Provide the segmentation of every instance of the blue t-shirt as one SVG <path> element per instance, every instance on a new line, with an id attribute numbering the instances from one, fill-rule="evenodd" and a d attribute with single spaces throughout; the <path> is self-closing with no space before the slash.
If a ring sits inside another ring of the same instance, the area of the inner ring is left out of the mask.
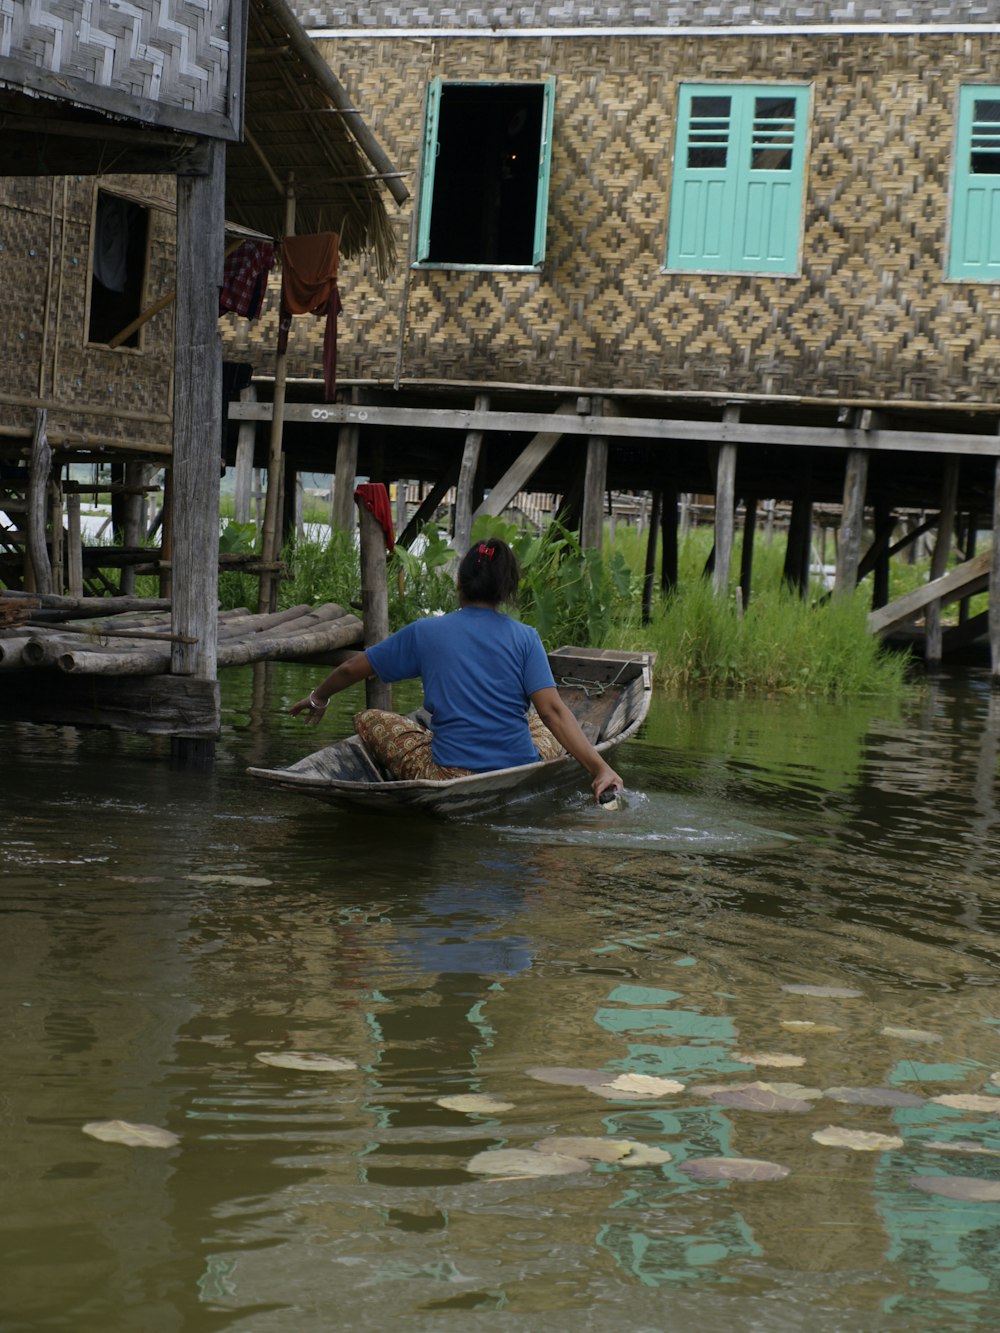
<path id="1" fill-rule="evenodd" d="M 440 765 L 482 771 L 536 762 L 539 758 L 526 721 L 532 692 L 556 685 L 537 631 L 492 609 L 470 606 L 441 617 L 429 617 L 413 622 L 365 652 L 380 680 L 390 682 L 420 677 L 433 732 L 432 757 Z"/>

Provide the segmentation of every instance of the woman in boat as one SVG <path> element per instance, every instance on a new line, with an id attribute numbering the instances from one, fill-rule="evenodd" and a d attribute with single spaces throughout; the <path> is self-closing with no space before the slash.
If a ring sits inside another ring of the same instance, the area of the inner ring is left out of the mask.
<path id="1" fill-rule="evenodd" d="M 459 609 L 451 614 L 422 618 L 344 662 L 289 711 L 316 726 L 322 719 L 331 696 L 374 674 L 387 683 L 420 677 L 423 684 L 425 706 L 432 719 L 432 731 L 396 713 L 370 708 L 356 715 L 353 725 L 369 750 L 397 779 L 446 779 L 540 761 L 567 751 L 588 771 L 595 797 L 624 786 L 623 781 L 591 744 L 559 694 L 541 640 L 535 630 L 499 612 L 499 605 L 515 600 L 520 574 L 514 551 L 498 537 L 473 545 L 461 561 L 457 577 Z"/>

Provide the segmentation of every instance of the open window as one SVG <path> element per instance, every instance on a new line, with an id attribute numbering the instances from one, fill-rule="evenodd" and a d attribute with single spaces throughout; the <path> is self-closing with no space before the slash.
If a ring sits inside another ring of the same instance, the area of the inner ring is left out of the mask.
<path id="1" fill-rule="evenodd" d="M 99 189 L 94 217 L 88 331 L 88 343 L 107 345 L 141 314 L 145 284 L 149 230 L 149 210 L 138 203 Z M 118 345 L 133 348 L 140 346 L 138 328 Z"/>
<path id="2" fill-rule="evenodd" d="M 551 150 L 554 78 L 539 82 L 450 82 L 438 78 L 429 85 L 417 235 L 416 262 L 423 266 L 450 268 L 526 269 L 539 267 L 544 259 Z"/>
<path id="3" fill-rule="evenodd" d="M 967 85 L 960 90 L 952 196 L 951 239 L 949 254 L 948 278 L 1000 282 L 1000 86 Z"/>
<path id="4" fill-rule="evenodd" d="M 802 86 L 731 84 L 684 84 L 680 89 L 676 130 L 667 255 L 668 270 L 792 274 L 798 272 L 805 170 L 808 89 Z"/>

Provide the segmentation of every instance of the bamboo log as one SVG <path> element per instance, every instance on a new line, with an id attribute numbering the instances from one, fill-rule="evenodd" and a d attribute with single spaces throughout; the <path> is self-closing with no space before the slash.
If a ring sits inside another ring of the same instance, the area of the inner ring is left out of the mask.
<path id="1" fill-rule="evenodd" d="M 29 640 L 21 635 L 14 637 L 3 637 L 0 641 L 0 670 L 8 670 L 23 667 L 23 651 Z"/>
<path id="2" fill-rule="evenodd" d="M 132 597 L 87 597 L 65 596 L 49 593 L 24 592 L 17 590 L 3 590 L 0 594 L 0 600 L 11 598 L 24 598 L 33 599 L 32 604 L 45 608 L 73 613 L 72 618 L 92 616 L 96 612 L 111 615 L 129 611 L 170 611 L 171 604 L 169 600 Z"/>

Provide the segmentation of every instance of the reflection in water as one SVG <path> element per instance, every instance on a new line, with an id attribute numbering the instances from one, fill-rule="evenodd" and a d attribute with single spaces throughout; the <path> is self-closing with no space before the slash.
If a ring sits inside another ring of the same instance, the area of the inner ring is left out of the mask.
<path id="1" fill-rule="evenodd" d="M 159 743 L 58 729 L 2 728 L 9 781 L 4 812 L 2 1005 L 8 1062 L 0 1106 L 6 1141 L 0 1327 L 6 1330 L 213 1330 L 440 1329 L 455 1311 L 463 1329 L 492 1327 L 498 1310 L 528 1326 L 662 1328 L 667 1298 L 672 1329 L 992 1329 L 1000 1286 L 1000 1204 L 925 1195 L 911 1181 L 929 1174 L 1000 1180 L 1000 1124 L 992 1111 L 934 1102 L 944 1092 L 1000 1098 L 996 769 L 1000 713 L 985 678 L 937 679 L 900 713 L 785 702 L 657 700 L 643 735 L 619 753 L 630 805 L 617 816 L 594 810 L 582 795 L 531 801 L 477 821 L 391 820 L 309 803 L 248 779 L 247 763 L 290 763 L 317 739 L 280 711 L 304 691 L 301 667 L 224 676 L 226 733 L 214 774 L 172 773 Z M 566 1177 L 483 1179 L 464 1170 L 472 1155 L 498 1147 L 527 1148 L 549 1134 L 628 1138 L 668 1149 L 673 1160 L 653 1167 L 603 1165 Z M 680 1079 L 684 1093 L 630 1099 L 531 1077 L 539 1065 Z M 680 1168 L 691 1157 L 759 1157 L 791 1169 L 783 1181 L 697 1183 Z M 130 1149 L 83 1136 L 86 1121 L 117 1118 L 165 1126 L 181 1136 L 176 1150 Z M 795 1114 L 722 1106 L 712 1088 L 757 1081 L 805 1088 Z M 254 1056 L 285 1048 L 347 1056 L 358 1068 L 334 1074 L 272 1068 Z M 829 1125 L 898 1135 L 904 1147 L 874 1153 L 819 1145 L 811 1134 Z M 841 1088 L 895 1088 L 918 1096 L 917 1106 L 871 1105 L 822 1095 Z M 472 1091 L 514 1102 L 512 1111 L 471 1114 L 439 1107 L 437 1098 Z M 347 729 L 354 698 L 326 719 L 326 738 Z M 748 1064 L 747 1057 L 799 1056 L 802 1065 Z"/>

